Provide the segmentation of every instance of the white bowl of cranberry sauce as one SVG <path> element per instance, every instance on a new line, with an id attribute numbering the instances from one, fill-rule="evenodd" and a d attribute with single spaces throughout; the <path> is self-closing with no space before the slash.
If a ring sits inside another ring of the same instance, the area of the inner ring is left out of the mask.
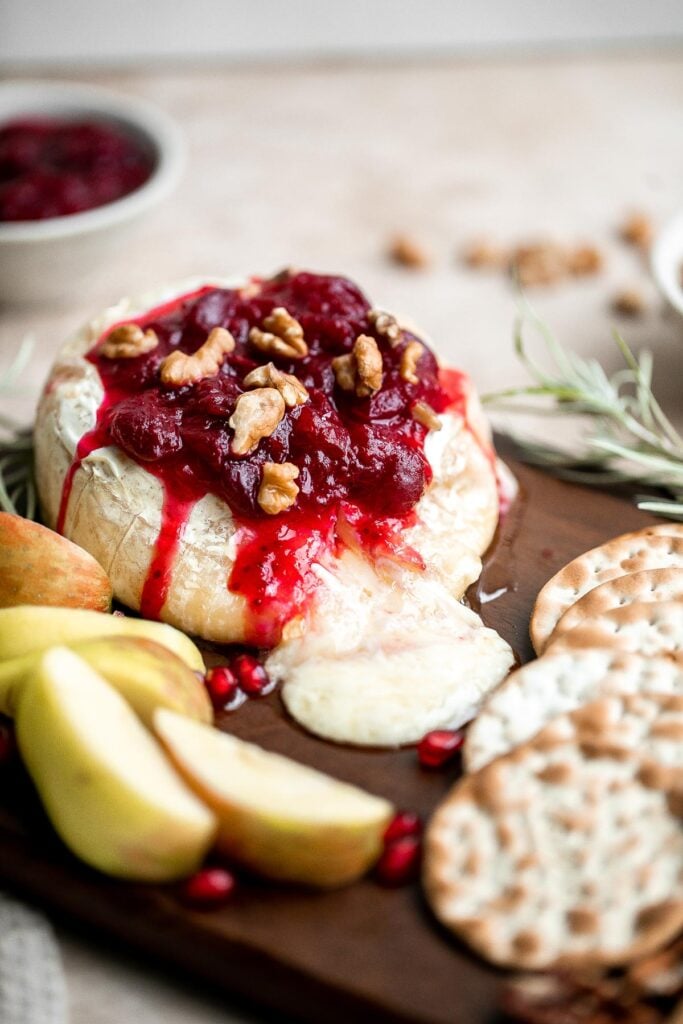
<path id="1" fill-rule="evenodd" d="M 19 81 L 0 84 L 0 301 L 13 304 L 70 298 L 118 252 L 144 215 L 170 194 L 180 178 L 186 157 L 181 131 L 165 113 L 135 98 L 92 86 L 48 81 Z"/>

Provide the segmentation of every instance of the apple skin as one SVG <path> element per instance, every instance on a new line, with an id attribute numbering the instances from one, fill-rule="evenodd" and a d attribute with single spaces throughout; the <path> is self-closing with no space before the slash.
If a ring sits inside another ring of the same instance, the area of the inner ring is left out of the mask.
<path id="1" fill-rule="evenodd" d="M 109 611 L 112 599 L 112 586 L 106 573 L 95 559 L 80 547 L 46 527 L 13 514 L 0 512 L 0 608 L 29 604 L 90 609 L 102 612 Z"/>
<path id="2" fill-rule="evenodd" d="M 213 720 L 213 708 L 204 685 L 189 666 L 164 646 L 142 637 L 114 636 L 78 642 L 70 645 L 70 649 L 85 661 L 124 697 L 145 725 L 151 729 L 153 714 L 157 707 L 165 707 L 202 722 L 211 724 Z M 33 672 L 42 655 L 39 651 L 0 663 L 0 712 L 13 718 L 21 690 Z"/>
<path id="3" fill-rule="evenodd" d="M 171 881 L 195 872 L 213 841 L 216 824 L 213 814 L 184 785 L 157 744 L 122 697 L 73 652 L 57 646 L 42 655 L 31 678 L 21 692 L 15 723 L 19 750 L 54 827 L 73 853 L 92 867 L 113 876 L 144 881 Z"/>
<path id="4" fill-rule="evenodd" d="M 117 615 L 109 615 L 90 610 L 28 605 L 0 609 L 0 661 L 38 652 L 55 645 L 69 645 L 79 641 L 110 636 L 129 636 L 146 638 L 167 648 L 183 660 L 192 670 L 204 673 L 205 665 L 199 649 L 184 633 L 167 624 Z"/>
<path id="5" fill-rule="evenodd" d="M 269 878 L 323 888 L 339 887 L 360 878 L 376 861 L 383 848 L 383 835 L 395 810 L 389 802 L 223 732 L 194 722 L 161 708 L 154 715 L 155 731 L 176 768 L 198 797 L 214 811 L 218 821 L 217 848 L 228 857 Z M 276 788 L 278 798 L 264 799 L 264 795 Z"/>

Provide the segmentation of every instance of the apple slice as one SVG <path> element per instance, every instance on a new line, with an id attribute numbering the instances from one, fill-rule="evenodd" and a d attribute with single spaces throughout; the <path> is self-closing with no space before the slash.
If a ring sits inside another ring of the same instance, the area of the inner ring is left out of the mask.
<path id="1" fill-rule="evenodd" d="M 82 860 L 105 873 L 136 880 L 163 881 L 176 879 L 196 870 L 212 842 L 217 825 L 214 816 L 181 781 L 158 746 L 123 698 L 81 659 L 68 649 L 56 647 L 44 653 L 21 695 L 17 709 L 16 728 L 19 749 L 53 825 L 66 844 Z"/>
<path id="2" fill-rule="evenodd" d="M 364 874 L 381 853 L 383 834 L 394 812 L 391 803 L 277 754 L 273 754 L 233 736 L 186 719 L 170 711 L 159 709 L 154 716 L 154 729 L 178 770 L 202 801 L 215 811 L 219 824 L 217 845 L 224 853 L 266 877 L 322 887 L 336 887 L 350 882 Z"/>
<path id="3" fill-rule="evenodd" d="M 178 656 L 192 669 L 203 673 L 205 668 L 201 653 L 194 643 L 183 633 L 168 624 L 116 615 L 109 615 L 89 610 L 26 605 L 0 609 L 0 661 L 40 651 L 55 645 L 69 645 L 79 641 L 110 636 L 127 636 L 142 637 L 156 642 L 170 650 Z"/>
<path id="4" fill-rule="evenodd" d="M 45 527 L 16 515 L 0 512 L 0 608 L 26 604 L 93 609 L 102 612 L 109 610 L 112 599 L 112 586 L 106 573 L 91 555 L 70 541 Z"/>
<path id="5" fill-rule="evenodd" d="M 69 648 L 85 661 L 121 694 L 145 724 L 151 728 L 153 711 L 161 706 L 206 723 L 213 722 L 213 708 L 204 684 L 187 664 L 165 647 L 153 641 L 140 637 L 112 636 L 77 642 Z M 0 713 L 13 717 L 21 690 L 37 665 L 41 655 L 39 651 L 0 663 Z"/>

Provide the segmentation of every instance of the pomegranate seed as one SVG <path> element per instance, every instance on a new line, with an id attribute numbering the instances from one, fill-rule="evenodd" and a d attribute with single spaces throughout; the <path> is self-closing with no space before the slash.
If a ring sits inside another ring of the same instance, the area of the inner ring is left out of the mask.
<path id="1" fill-rule="evenodd" d="M 384 843 L 389 844 L 407 836 L 417 836 L 421 834 L 422 830 L 422 823 L 419 817 L 416 813 L 408 811 L 401 811 L 396 814 L 389 824 L 384 834 Z"/>
<path id="2" fill-rule="evenodd" d="M 421 856 L 421 842 L 417 836 L 403 836 L 386 846 L 376 865 L 375 874 L 379 883 L 386 886 L 398 886 L 407 884 L 415 879 L 418 875 Z"/>
<path id="3" fill-rule="evenodd" d="M 232 666 L 240 687 L 249 697 L 257 697 L 265 695 L 271 689 L 271 682 L 263 665 L 254 657 L 248 654 L 243 654 L 236 657 L 232 662 Z"/>
<path id="4" fill-rule="evenodd" d="M 425 735 L 418 745 L 418 759 L 421 766 L 427 768 L 439 768 L 452 760 L 463 745 L 464 737 L 461 732 L 450 730 L 435 730 Z"/>
<path id="5" fill-rule="evenodd" d="M 220 905 L 227 901 L 232 895 L 236 886 L 236 880 L 232 873 L 224 869 L 215 867 L 200 870 L 185 882 L 183 890 L 183 895 L 186 900 L 198 907 L 212 907 Z"/>
<path id="6" fill-rule="evenodd" d="M 16 743 L 14 731 L 12 727 L 9 723 L 0 722 L 0 764 L 8 762 L 13 758 L 16 751 Z"/>
<path id="7" fill-rule="evenodd" d="M 233 671 L 228 666 L 217 666 L 209 669 L 205 677 L 205 684 L 211 700 L 216 709 L 220 709 L 231 703 L 237 695 L 238 687 L 238 681 Z"/>

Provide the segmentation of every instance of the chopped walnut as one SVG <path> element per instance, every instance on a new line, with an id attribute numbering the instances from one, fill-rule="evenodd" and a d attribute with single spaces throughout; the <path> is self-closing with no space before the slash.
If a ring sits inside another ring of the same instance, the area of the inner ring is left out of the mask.
<path id="1" fill-rule="evenodd" d="M 354 391 L 358 398 L 369 397 L 380 389 L 382 382 L 383 361 L 377 343 L 372 337 L 365 335 L 359 335 L 354 343 L 353 350 L 349 353 L 332 359 L 332 365 L 338 385 L 345 391 Z"/>
<path id="2" fill-rule="evenodd" d="M 567 267 L 565 253 L 562 247 L 550 242 L 541 242 L 518 246 L 514 251 L 511 258 L 511 269 L 523 286 L 532 286 L 547 285 L 555 283 L 565 275 Z"/>
<path id="3" fill-rule="evenodd" d="M 509 254 L 500 246 L 483 239 L 470 242 L 462 252 L 462 260 L 469 267 L 473 269 L 491 269 L 504 268 L 509 260 Z"/>
<path id="4" fill-rule="evenodd" d="M 612 308 L 615 313 L 622 316 L 633 317 L 639 317 L 646 311 L 646 302 L 641 292 L 636 288 L 627 288 L 616 293 L 612 300 Z"/>
<path id="5" fill-rule="evenodd" d="M 420 269 L 429 265 L 430 257 L 422 245 L 408 236 L 400 234 L 394 237 L 388 247 L 388 256 L 394 262 L 402 266 L 413 269 Z"/>
<path id="6" fill-rule="evenodd" d="M 625 219 L 620 228 L 619 233 L 623 241 L 644 251 L 649 250 L 654 234 L 652 222 L 648 216 L 641 212 L 634 212 Z"/>
<path id="7" fill-rule="evenodd" d="M 229 420 L 229 425 L 234 431 L 234 437 L 231 446 L 233 453 L 240 455 L 248 454 L 254 450 L 262 438 L 271 436 L 285 415 L 285 401 L 277 389 L 267 387 L 246 392 L 239 397 L 234 411 Z"/>
<path id="8" fill-rule="evenodd" d="M 299 468 L 291 463 L 278 464 L 266 461 L 263 466 L 262 480 L 257 499 L 259 505 L 268 515 L 275 515 L 292 506 L 295 502 L 300 489 L 294 481 L 299 475 Z"/>
<path id="9" fill-rule="evenodd" d="M 412 417 L 430 430 L 441 430 L 442 424 L 437 414 L 428 403 L 421 401 L 417 401 L 413 406 L 411 410 Z"/>
<path id="10" fill-rule="evenodd" d="M 126 323 L 114 328 L 109 334 L 101 349 L 101 354 L 110 359 L 123 358 L 134 358 L 154 350 L 158 345 L 159 341 L 155 332 L 150 329 L 143 331 L 141 327 L 134 323 Z"/>
<path id="11" fill-rule="evenodd" d="M 256 387 L 271 387 L 279 391 L 288 407 L 292 407 L 303 404 L 309 399 L 308 391 L 295 375 L 287 374 L 277 369 L 272 362 L 252 370 L 244 379 L 244 385 L 249 388 Z"/>
<path id="12" fill-rule="evenodd" d="M 396 319 L 393 315 L 378 309 L 371 309 L 368 313 L 368 319 L 380 335 L 387 338 L 393 346 L 400 340 L 401 334 L 401 329 Z"/>
<path id="13" fill-rule="evenodd" d="M 161 364 L 160 371 L 162 383 L 169 387 L 186 386 L 217 375 L 226 355 L 234 350 L 235 342 L 231 333 L 223 327 L 214 327 L 204 343 L 192 354 L 175 351 L 165 358 Z"/>
<path id="14" fill-rule="evenodd" d="M 582 245 L 568 251 L 567 256 L 567 269 L 570 274 L 574 276 L 587 276 L 599 273 L 603 267 L 603 258 L 601 253 L 595 246 L 589 245 Z"/>
<path id="15" fill-rule="evenodd" d="M 301 324 L 283 307 L 276 307 L 263 321 L 263 330 L 255 327 L 250 330 L 249 337 L 250 342 L 258 349 L 268 354 L 277 355 L 290 359 L 298 359 L 308 355 L 308 346 L 304 339 L 304 333 Z"/>
<path id="16" fill-rule="evenodd" d="M 401 354 L 400 369 L 400 376 L 408 382 L 416 384 L 420 381 L 416 371 L 418 363 L 424 352 L 424 346 L 418 341 L 412 339 L 406 346 Z"/>

